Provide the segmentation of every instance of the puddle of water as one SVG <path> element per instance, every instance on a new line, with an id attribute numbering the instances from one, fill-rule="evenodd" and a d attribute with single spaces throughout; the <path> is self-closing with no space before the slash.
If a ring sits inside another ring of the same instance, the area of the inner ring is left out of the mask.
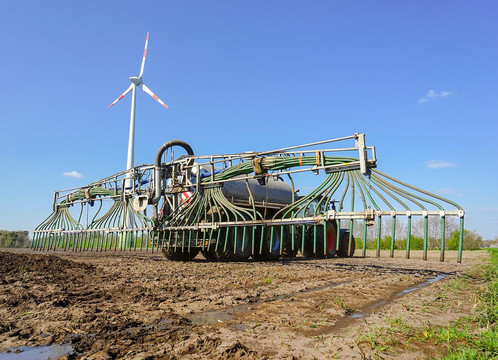
<path id="1" fill-rule="evenodd" d="M 247 304 L 238 305 L 228 308 L 217 310 L 207 311 L 200 313 L 191 314 L 189 318 L 195 325 L 207 325 L 219 323 L 235 319 L 237 314 L 254 310 L 259 305 L 266 302 L 288 299 L 299 294 L 302 294 L 314 292 L 347 284 L 348 282 L 340 283 L 328 284 L 323 286 L 294 292 L 284 295 L 279 295 L 272 298 L 257 301 Z"/>
<path id="2" fill-rule="evenodd" d="M 56 345 L 55 344 L 48 346 L 39 346 L 35 347 L 27 346 L 23 346 L 15 348 L 9 348 L 6 352 L 0 353 L 0 360 L 22 359 L 23 360 L 54 360 L 59 358 L 65 355 L 73 354 L 74 350 L 70 344 Z"/>
<path id="3" fill-rule="evenodd" d="M 243 304 L 224 309 L 207 311 L 190 315 L 189 319 L 193 324 L 200 325 L 209 325 L 229 321 L 236 318 L 237 314 L 254 310 L 259 305 L 265 302 L 288 299 L 299 294 L 303 294 L 310 293 L 347 284 L 350 282 L 343 282 L 341 283 L 335 283 L 309 289 L 293 292 L 289 294 L 276 296 L 272 298 L 256 301 L 250 304 Z M 420 284 L 403 290 L 393 296 L 387 300 L 381 300 L 363 307 L 360 311 L 356 311 L 338 320 L 333 328 L 342 328 L 350 322 L 359 319 L 367 317 L 381 307 L 392 301 L 409 293 L 420 289 L 445 278 L 448 274 L 439 274 L 433 278 L 431 278 Z"/>
<path id="4" fill-rule="evenodd" d="M 356 311 L 338 320 L 334 325 L 334 330 L 342 328 L 348 325 L 355 320 L 365 318 L 374 312 L 379 308 L 394 300 L 414 291 L 420 290 L 424 287 L 436 282 L 440 281 L 447 277 L 447 274 L 439 274 L 434 277 L 429 279 L 422 283 L 412 287 L 403 290 L 399 292 L 387 300 L 381 300 L 374 303 L 364 306 L 360 311 Z"/>
<path id="5" fill-rule="evenodd" d="M 398 293 L 397 296 L 400 297 L 409 293 L 420 289 L 431 284 L 442 280 L 448 276 L 445 274 L 438 274 L 433 278 L 429 279 L 425 282 L 416 286 L 406 289 Z"/>
<path id="6" fill-rule="evenodd" d="M 207 312 L 191 314 L 188 318 L 195 324 L 200 325 L 204 325 L 215 324 L 215 323 L 228 321 L 234 319 L 236 315 L 237 309 L 231 308 L 230 311 L 226 310 L 216 311 L 207 311 Z M 242 309 L 237 312 L 244 312 Z M 245 307 L 247 311 L 247 306 L 245 306 Z"/>
<path id="7" fill-rule="evenodd" d="M 363 313 L 356 313 L 358 312 L 354 313 L 348 316 L 353 319 L 357 319 L 364 318 L 365 316 L 365 314 Z"/>

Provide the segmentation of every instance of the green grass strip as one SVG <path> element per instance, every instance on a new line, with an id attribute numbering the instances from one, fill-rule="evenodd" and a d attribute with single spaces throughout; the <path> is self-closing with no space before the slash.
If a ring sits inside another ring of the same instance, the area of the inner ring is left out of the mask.
<path id="1" fill-rule="evenodd" d="M 488 249 L 491 257 L 483 277 L 487 287 L 480 293 L 480 303 L 476 315 L 469 320 L 479 329 L 473 332 L 462 331 L 458 332 L 458 336 L 451 328 L 439 330 L 441 339 L 448 338 L 448 342 L 453 338 L 458 345 L 452 345 L 456 348 L 442 358 L 444 360 L 467 360 L 474 359 L 479 360 L 498 359 L 498 254 L 498 249 Z"/>

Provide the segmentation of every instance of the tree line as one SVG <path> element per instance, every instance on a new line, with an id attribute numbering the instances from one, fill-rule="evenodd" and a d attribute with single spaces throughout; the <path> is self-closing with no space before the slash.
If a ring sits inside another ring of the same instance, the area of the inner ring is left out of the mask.
<path id="1" fill-rule="evenodd" d="M 20 230 L 21 231 L 14 231 L 0 230 L 0 247 L 5 248 L 16 248 L 29 247 L 31 243 L 29 237 L 29 232 Z"/>
<path id="2" fill-rule="evenodd" d="M 445 225 L 445 249 L 450 250 L 457 250 L 459 243 L 459 222 L 457 218 L 447 217 Z M 427 249 L 441 249 L 441 219 L 438 217 L 428 217 Z M 410 249 L 415 250 L 422 250 L 424 242 L 424 223 L 422 218 L 413 222 L 411 227 L 410 242 Z M 407 223 L 405 219 L 398 219 L 396 222 L 396 236 L 394 243 L 394 249 L 399 250 L 405 250 L 407 246 Z M 382 220 L 381 226 L 380 249 L 385 250 L 391 249 L 392 237 L 392 219 L 388 217 Z M 463 250 L 472 250 L 479 249 L 483 244 L 483 238 L 473 230 L 464 230 L 463 239 Z M 377 249 L 378 228 L 377 219 L 375 224 L 367 228 L 367 240 L 366 245 L 367 249 Z M 363 223 L 355 221 L 353 232 L 357 248 L 363 248 Z M 345 227 L 344 223 L 341 227 Z"/>

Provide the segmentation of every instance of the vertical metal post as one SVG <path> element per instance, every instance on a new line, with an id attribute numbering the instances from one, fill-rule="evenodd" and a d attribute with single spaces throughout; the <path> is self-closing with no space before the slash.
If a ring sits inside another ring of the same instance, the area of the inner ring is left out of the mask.
<path id="1" fill-rule="evenodd" d="M 423 254 L 423 260 L 427 260 L 428 239 L 428 216 L 426 211 L 425 210 L 423 215 L 424 221 L 424 235 Z"/>
<path id="2" fill-rule="evenodd" d="M 53 204 L 53 212 L 56 212 L 57 210 L 57 201 L 59 192 L 57 190 L 55 193 L 54 191 Z"/>
<path id="3" fill-rule="evenodd" d="M 269 252 L 271 252 L 273 248 L 273 242 L 274 232 L 274 228 L 272 225 L 270 228 L 270 241 Z"/>
<path id="4" fill-rule="evenodd" d="M 349 241 L 349 245 L 348 249 L 351 249 L 351 243 L 352 241 L 356 241 L 353 234 L 354 224 L 354 220 L 352 219 L 350 219 L 350 230 Z M 355 183 L 356 182 L 352 181 L 352 185 L 351 202 L 351 210 L 353 213 L 354 209 L 354 205 L 355 189 Z M 349 176 L 348 174 L 348 178 L 349 180 Z"/>
<path id="5" fill-rule="evenodd" d="M 364 220 L 363 233 L 363 246 L 362 257 L 366 257 L 366 252 L 367 234 L 367 227 L 366 220 Z"/>
<path id="6" fill-rule="evenodd" d="M 197 171 L 196 176 L 196 184 L 197 192 L 201 191 L 200 190 L 201 182 L 201 175 L 200 173 L 201 169 L 199 163 L 196 167 Z"/>
<path id="7" fill-rule="evenodd" d="M 340 220 L 337 220 L 336 223 L 336 251 L 340 250 L 339 249 L 341 239 L 340 238 L 340 230 L 341 226 L 340 224 Z M 326 238 L 325 239 L 326 241 Z"/>
<path id="8" fill-rule="evenodd" d="M 246 237 L 247 227 L 245 226 L 243 227 L 242 242 L 242 252 L 245 252 L 246 245 L 246 241 L 248 241 L 248 239 Z"/>
<path id="9" fill-rule="evenodd" d="M 301 245 L 301 252 L 304 253 L 305 245 L 306 231 L 306 227 L 303 223 L 302 227 L 301 236 L 302 234 Z"/>
<path id="10" fill-rule="evenodd" d="M 348 250 L 351 249 L 352 243 L 352 241 L 355 241 L 353 234 L 354 221 L 351 218 L 349 228 L 349 235 Z"/>
<path id="11" fill-rule="evenodd" d="M 377 242 L 376 257 L 380 257 L 381 238 L 381 225 L 382 227 L 381 220 L 381 215 L 379 215 L 377 221 Z"/>
<path id="12" fill-rule="evenodd" d="M 443 262 L 444 262 L 445 254 L 445 216 L 444 211 L 441 211 L 441 244 L 440 261 Z"/>
<path id="13" fill-rule="evenodd" d="M 457 262 L 460 263 L 461 263 L 462 259 L 463 241 L 464 233 L 464 215 L 462 210 L 460 216 L 460 221 L 459 240 L 458 253 Z"/>
<path id="14" fill-rule="evenodd" d="M 291 236 L 292 242 L 291 246 L 292 252 L 294 255 L 295 247 L 295 225 L 291 225 Z"/>
<path id="15" fill-rule="evenodd" d="M 406 252 L 406 258 L 409 259 L 410 257 L 410 251 L 411 233 L 411 212 L 409 211 L 407 211 L 408 220 L 407 223 L 407 233 Z"/>
<path id="16" fill-rule="evenodd" d="M 262 254 L 263 252 L 263 246 L 264 236 L 265 226 L 261 226 L 261 234 L 259 250 L 259 254 Z"/>
<path id="17" fill-rule="evenodd" d="M 323 253 L 326 258 L 327 256 L 327 249 L 328 251 L 327 244 L 327 221 L 324 221 L 323 227 L 322 232 L 323 230 Z"/>
<path id="18" fill-rule="evenodd" d="M 355 140 L 355 144 L 358 149 L 359 153 L 360 170 L 362 174 L 366 174 L 368 172 L 367 155 L 365 144 L 365 134 L 354 134 L 356 135 Z"/>
<path id="19" fill-rule="evenodd" d="M 251 249 L 251 253 L 254 257 L 255 253 L 255 249 L 256 237 L 256 232 L 257 228 L 258 227 L 254 226 L 252 228 L 252 238 Z"/>
<path id="20" fill-rule="evenodd" d="M 182 230 L 182 244 L 181 251 L 184 252 L 185 250 L 185 230 Z"/>
<path id="21" fill-rule="evenodd" d="M 391 238 L 392 236 L 391 243 L 390 256 L 391 258 L 394 257 L 394 250 L 396 231 L 396 217 L 395 212 L 392 216 L 392 233 Z"/>

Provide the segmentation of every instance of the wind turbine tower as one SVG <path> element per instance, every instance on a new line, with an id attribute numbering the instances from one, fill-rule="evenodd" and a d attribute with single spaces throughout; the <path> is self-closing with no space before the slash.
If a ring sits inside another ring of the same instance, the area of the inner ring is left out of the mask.
<path id="1" fill-rule="evenodd" d="M 131 91 L 132 93 L 131 107 L 129 131 L 128 149 L 126 170 L 131 170 L 134 166 L 134 149 L 135 127 L 136 92 L 137 87 L 139 88 L 151 96 L 162 105 L 168 109 L 170 108 L 160 99 L 144 84 L 142 79 L 147 51 L 149 32 L 147 32 L 145 46 L 139 76 L 133 76 L 129 78 L 131 85 L 107 108 L 111 107 Z M 125 188 L 131 188 L 133 183 L 132 184 L 131 174 L 127 174 Z"/>

